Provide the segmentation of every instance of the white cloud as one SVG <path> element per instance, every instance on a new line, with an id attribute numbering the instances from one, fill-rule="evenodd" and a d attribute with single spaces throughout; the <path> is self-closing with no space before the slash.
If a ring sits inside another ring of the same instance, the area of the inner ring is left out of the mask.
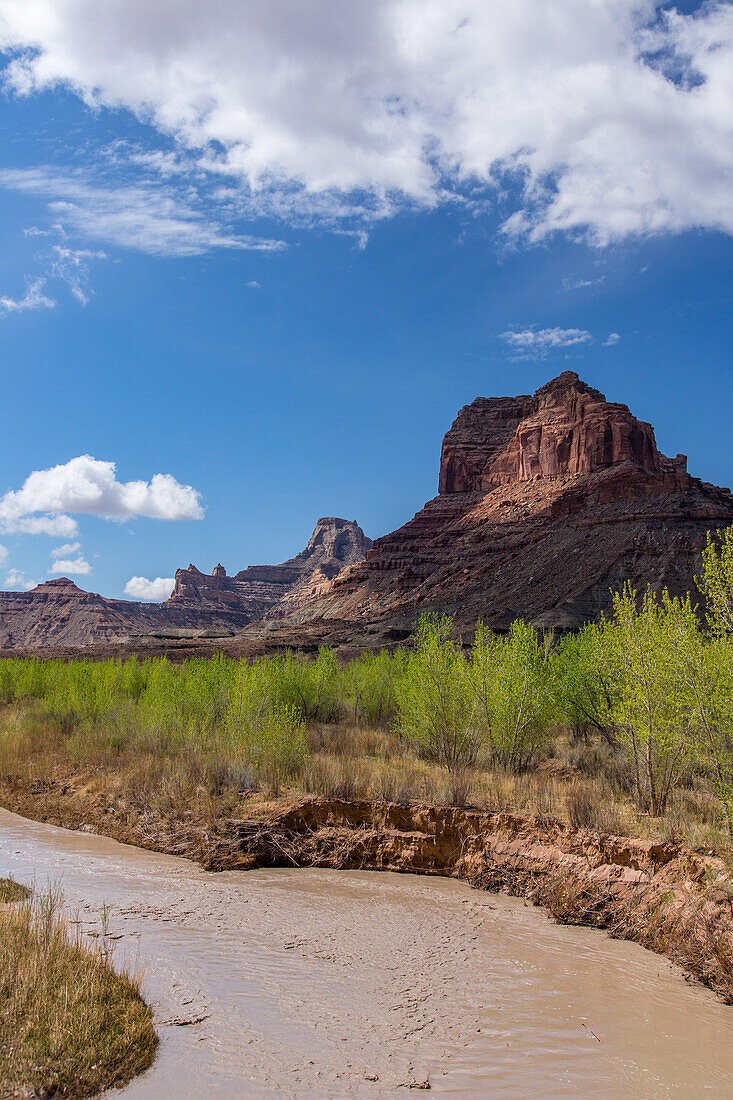
<path id="1" fill-rule="evenodd" d="M 36 587 L 39 581 L 27 578 L 24 573 L 15 569 L 8 570 L 2 587 L 7 590 L 22 591 L 26 591 Z"/>
<path id="2" fill-rule="evenodd" d="M 42 533 L 74 537 L 77 531 L 76 523 L 67 513 L 93 514 L 104 518 L 125 520 L 136 516 L 167 520 L 202 519 L 203 509 L 200 494 L 190 486 L 181 484 L 168 474 L 155 474 L 148 482 L 140 480 L 125 482 L 116 481 L 116 463 L 96 459 L 88 455 L 82 455 L 64 464 L 31 473 L 20 489 L 8 492 L 0 498 L 0 530 L 11 532 Z"/>
<path id="3" fill-rule="evenodd" d="M 619 333 L 613 332 L 608 335 L 607 339 L 603 343 L 603 347 L 611 347 L 616 345 L 620 341 L 621 337 Z"/>
<path id="4" fill-rule="evenodd" d="M 662 9 L 659 0 L 519 0 L 504 4 L 477 0 L 321 0 L 296 5 L 290 0 L 155 0 L 0 0 L 0 44 L 15 53 L 6 71 L 6 85 L 23 96 L 63 85 L 93 107 L 127 108 L 173 142 L 174 150 L 138 152 L 135 167 L 186 188 L 187 152 L 205 169 L 233 182 L 222 189 L 222 206 L 287 218 L 384 217 L 407 204 L 430 206 L 447 199 L 483 200 L 510 175 L 522 192 L 505 232 L 538 241 L 554 231 L 585 235 L 601 245 L 627 236 L 700 227 L 733 231 L 733 4 L 709 0 L 693 16 Z M 210 226 L 166 204 L 165 191 L 85 192 L 67 183 L 56 197 L 58 215 L 99 240 L 126 240 L 149 251 L 173 248 L 234 247 L 224 231 Z"/>
<path id="5" fill-rule="evenodd" d="M 78 542 L 64 544 L 51 550 L 51 558 L 67 557 L 81 549 L 81 543 Z"/>
<path id="6" fill-rule="evenodd" d="M 42 293 L 46 279 L 38 278 L 27 282 L 26 292 L 22 298 L 16 300 L 6 296 L 0 297 L 0 313 L 20 312 L 42 308 L 54 308 L 57 302 Z"/>
<path id="7" fill-rule="evenodd" d="M 64 544 L 51 550 L 52 564 L 48 571 L 48 575 L 89 575 L 92 571 L 91 566 L 80 551 L 81 547 L 81 542 L 73 542 Z M 70 556 L 76 554 L 75 559 Z"/>
<path id="8" fill-rule="evenodd" d="M 4 564 L 8 558 L 9 552 L 5 546 L 0 545 L 0 567 Z"/>
<path id="9" fill-rule="evenodd" d="M 87 240 L 99 241 L 155 255 L 170 256 L 191 256 L 217 249 L 276 251 L 284 247 L 283 242 L 236 233 L 222 224 L 216 215 L 194 205 L 194 196 L 183 197 L 168 187 L 145 181 L 134 184 L 113 184 L 81 172 L 58 171 L 48 167 L 0 170 L 0 187 L 46 197 L 53 220 Z M 73 280 L 75 269 L 93 259 L 103 259 L 105 254 L 84 250 L 59 249 L 53 273 L 69 281 Z M 87 294 L 84 283 L 80 282 L 76 296 L 83 301 Z"/>
<path id="10" fill-rule="evenodd" d="M 82 555 L 72 559 L 55 559 L 48 571 L 48 575 L 88 575 L 92 571 L 91 566 Z"/>
<path id="11" fill-rule="evenodd" d="M 159 577 L 152 580 L 139 576 L 134 576 L 127 583 L 125 587 L 125 593 L 135 599 L 158 602 L 167 600 L 173 590 L 176 579 Z"/>
<path id="12" fill-rule="evenodd" d="M 512 350 L 529 356 L 540 357 L 552 350 L 568 348 L 593 342 L 593 336 L 587 330 L 555 328 L 536 329 L 532 328 L 519 331 L 508 331 L 501 334 L 505 341 Z"/>
<path id="13" fill-rule="evenodd" d="M 260 289 L 260 283 L 255 280 L 251 280 L 246 283 L 247 288 Z"/>
<path id="14" fill-rule="evenodd" d="M 42 534 L 54 537 L 72 537 L 78 533 L 78 527 L 76 521 L 68 515 L 42 516 L 22 516 L 12 513 L 11 509 L 3 507 L 4 498 L 0 498 L 0 532 L 15 534 Z"/>
<path id="15" fill-rule="evenodd" d="M 605 276 L 601 276 L 595 279 L 571 278 L 564 278 L 562 282 L 563 289 L 567 291 L 579 289 L 584 289 L 592 286 L 601 284 L 604 280 Z"/>

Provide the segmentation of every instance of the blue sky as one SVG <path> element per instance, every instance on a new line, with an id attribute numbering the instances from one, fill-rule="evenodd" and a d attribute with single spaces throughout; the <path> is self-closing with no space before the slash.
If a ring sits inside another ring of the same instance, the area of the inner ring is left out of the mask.
<path id="1" fill-rule="evenodd" d="M 101 5 L 67 0 L 0 0 L 3 90 L 0 100 L 0 350 L 4 415 L 0 447 L 0 582 L 14 588 L 53 576 L 53 551 L 83 587 L 120 597 L 132 576 L 164 584 L 132 589 L 159 596 L 178 565 L 230 569 L 287 558 L 304 545 L 319 515 L 354 517 L 373 538 L 399 526 L 435 493 L 441 439 L 460 407 L 475 397 L 529 392 L 568 367 L 653 424 L 663 452 L 687 452 L 691 473 L 723 485 L 733 482 L 730 440 L 733 8 L 727 4 L 686 5 L 673 14 L 645 0 L 608 0 L 592 6 L 557 0 L 552 27 L 536 30 L 546 8 L 536 0 L 516 0 L 511 14 L 491 14 L 476 0 L 381 0 L 348 8 L 318 0 L 295 35 L 286 0 L 268 6 L 219 0 L 207 9 L 184 0 Z"/>

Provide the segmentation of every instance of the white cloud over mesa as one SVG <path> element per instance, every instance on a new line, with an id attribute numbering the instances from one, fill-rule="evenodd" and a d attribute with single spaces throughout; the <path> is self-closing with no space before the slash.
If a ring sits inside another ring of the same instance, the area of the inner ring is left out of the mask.
<path id="1" fill-rule="evenodd" d="M 0 531 L 11 533 L 44 534 L 72 538 L 78 530 L 74 514 L 90 514 L 106 519 L 123 520 L 141 517 L 172 521 L 202 519 L 204 511 L 200 493 L 189 485 L 180 484 L 171 474 L 154 474 L 150 480 L 117 481 L 115 462 L 99 460 L 89 455 L 81 455 L 64 464 L 31 473 L 20 489 L 7 492 L 0 499 Z"/>
<path id="2" fill-rule="evenodd" d="M 125 594 L 135 599 L 153 602 L 161 602 L 168 599 L 172 592 L 175 585 L 175 579 L 159 577 L 151 580 L 141 576 L 134 576 L 127 583 L 125 587 Z"/>
<path id="3" fill-rule="evenodd" d="M 173 142 L 174 151 L 138 153 L 135 167 L 164 181 L 165 190 L 120 196 L 87 192 L 66 180 L 52 199 L 63 215 L 97 239 L 179 239 L 180 202 L 198 185 L 185 178 L 188 163 L 222 181 L 220 203 L 233 213 L 321 219 L 384 217 L 407 204 L 432 207 L 443 201 L 483 202 L 511 178 L 520 193 L 504 227 L 505 233 L 537 242 L 556 230 L 586 237 L 601 245 L 633 235 L 701 227 L 733 232 L 733 6 L 723 0 L 706 2 L 694 15 L 683 15 L 653 0 L 514 0 L 508 5 L 481 0 L 312 0 L 308 5 L 282 0 L 218 0 L 203 7 L 198 0 L 158 0 L 151 5 L 111 0 L 0 0 L 0 45 L 13 52 L 5 84 L 20 95 L 64 86 L 92 106 L 126 107 Z M 153 227 L 144 224 L 146 198 L 160 194 Z M 209 223 L 184 215 L 184 231 L 207 234 Z M 179 196 L 169 210 L 164 202 L 171 194 Z"/>
<path id="4" fill-rule="evenodd" d="M 78 541 L 57 547 L 51 551 L 52 564 L 48 571 L 49 575 L 67 576 L 74 575 L 89 575 L 92 571 L 91 565 L 81 552 L 81 545 Z M 76 553 L 76 557 L 70 556 Z"/>
<path id="5" fill-rule="evenodd" d="M 28 578 L 26 574 L 14 568 L 9 570 L 3 583 L 3 588 L 7 590 L 20 591 L 28 591 L 36 587 L 40 582 L 36 579 Z"/>

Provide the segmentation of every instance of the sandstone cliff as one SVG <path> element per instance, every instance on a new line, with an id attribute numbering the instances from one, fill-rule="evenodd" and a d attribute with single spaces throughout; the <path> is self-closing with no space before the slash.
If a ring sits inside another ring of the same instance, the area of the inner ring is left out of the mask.
<path id="1" fill-rule="evenodd" d="M 461 411 L 443 440 L 438 495 L 400 529 L 376 541 L 362 562 L 341 573 L 322 595 L 290 615 L 291 624 L 337 619 L 360 624 L 369 621 L 408 627 L 423 610 L 450 612 L 460 627 L 470 629 L 478 619 L 501 630 L 519 615 L 547 627 L 571 628 L 596 617 L 610 605 L 610 592 L 629 579 L 639 588 L 666 586 L 674 595 L 692 590 L 708 530 L 733 524 L 733 497 L 729 490 L 706 484 L 687 473 L 685 455 L 670 459 L 659 452 L 651 425 L 636 419 L 625 405 L 607 402 L 604 396 L 568 370 L 529 397 L 478 399 Z"/>
<path id="2" fill-rule="evenodd" d="M 171 615 L 210 616 L 210 625 L 229 625 L 235 629 L 255 619 L 262 618 L 277 607 L 296 607 L 304 600 L 321 592 L 341 570 L 362 560 L 372 543 L 356 522 L 333 517 L 322 517 L 318 521 L 306 548 L 284 563 L 273 566 L 250 566 L 229 578 L 222 566 L 218 565 L 211 575 L 202 573 L 193 565 L 176 571 L 174 590 L 169 600 L 161 606 Z"/>

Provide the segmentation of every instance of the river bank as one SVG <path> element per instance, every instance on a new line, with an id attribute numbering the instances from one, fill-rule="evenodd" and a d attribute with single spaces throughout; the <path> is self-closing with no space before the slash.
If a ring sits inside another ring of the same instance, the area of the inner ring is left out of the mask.
<path id="1" fill-rule="evenodd" d="M 259 793 L 241 797 L 232 817 L 170 819 L 126 804 L 124 794 L 56 780 L 26 780 L 0 781 L 0 800 L 6 808 L 24 816 L 69 829 L 98 833 L 152 851 L 190 858 L 209 871 L 250 870 L 260 867 L 317 867 L 335 869 L 394 871 L 463 879 L 475 888 L 523 897 L 547 909 L 561 923 L 603 927 L 612 937 L 631 940 L 683 966 L 687 972 L 733 1004 L 733 894 L 729 870 L 721 859 L 673 842 L 593 834 L 546 815 L 528 817 L 504 812 L 311 797 L 264 799 Z"/>
<path id="2" fill-rule="evenodd" d="M 733 1016 L 711 992 L 685 981 L 681 971 L 634 944 L 615 941 L 591 929 L 560 926 L 517 898 L 472 891 L 466 883 L 434 876 L 287 868 L 209 874 L 186 860 L 122 845 L 105 837 L 54 828 L 0 811 L 0 871 L 37 886 L 56 881 L 84 933 L 95 937 L 105 920 L 118 963 L 135 962 L 160 1036 L 159 1054 L 151 1070 L 118 1093 L 120 1100 L 157 1100 L 159 1096 L 264 1098 L 397 1097 L 428 1083 L 433 1093 L 465 1099 L 479 1095 L 514 1100 L 518 1097 L 678 1100 L 733 1093 Z"/>

